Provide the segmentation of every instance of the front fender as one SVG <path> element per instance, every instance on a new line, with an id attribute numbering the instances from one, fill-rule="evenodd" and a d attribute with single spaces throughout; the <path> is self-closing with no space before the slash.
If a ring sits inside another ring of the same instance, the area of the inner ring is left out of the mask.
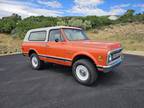
<path id="1" fill-rule="evenodd" d="M 95 57 L 91 54 L 87 52 L 82 52 L 84 51 L 76 53 L 72 56 L 72 60 L 74 60 L 74 58 L 81 55 L 86 56 L 92 60 L 94 60 L 92 61 L 96 64 L 98 64 L 98 63 Z"/>

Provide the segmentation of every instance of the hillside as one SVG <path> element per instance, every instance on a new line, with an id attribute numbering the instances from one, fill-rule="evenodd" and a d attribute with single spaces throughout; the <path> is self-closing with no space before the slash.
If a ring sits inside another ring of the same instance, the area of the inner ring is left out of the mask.
<path id="1" fill-rule="evenodd" d="M 106 41 L 117 41 L 121 42 L 123 47 L 124 47 L 124 50 L 139 51 L 144 51 L 144 24 L 138 23 L 132 23 L 128 24 L 120 24 L 104 27 L 100 29 L 94 29 L 86 32 L 91 39 L 99 41 L 99 40 Z M 17 38 L 13 39 L 10 35 L 4 34 L 0 34 L 0 54 L 8 54 L 16 52 L 20 52 L 21 51 L 20 49 L 22 40 L 21 40 Z"/>
<path id="2" fill-rule="evenodd" d="M 88 31 L 88 35 L 89 35 L 91 39 L 97 40 L 112 41 L 117 41 L 121 42 L 123 47 L 124 47 L 124 50 L 140 51 L 144 51 L 144 24 L 140 23 L 130 23 L 128 24 L 120 24 L 109 26 L 99 29 L 94 29 L 90 31 Z"/>
<path id="3" fill-rule="evenodd" d="M 10 54 L 16 52 L 20 52 L 20 50 L 21 52 L 20 47 L 22 40 L 15 38 L 17 39 L 12 38 L 10 35 L 4 34 L 0 34 L 0 54 Z"/>

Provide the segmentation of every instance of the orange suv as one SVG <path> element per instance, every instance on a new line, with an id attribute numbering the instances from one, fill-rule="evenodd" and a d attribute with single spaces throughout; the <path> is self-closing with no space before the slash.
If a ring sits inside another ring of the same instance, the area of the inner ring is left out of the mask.
<path id="1" fill-rule="evenodd" d="M 122 61 L 121 56 L 121 50 L 122 52 L 121 44 L 118 42 L 97 42 L 89 39 L 81 28 L 73 27 L 59 26 L 55 26 L 57 27 L 52 27 L 33 29 L 27 32 L 27 33 L 22 44 L 22 51 L 24 56 L 26 56 L 30 57 L 30 61 L 32 66 L 32 68 L 37 70 L 42 68 L 44 63 L 45 62 L 54 63 L 62 65 L 71 66 L 72 68 L 72 72 L 75 79 L 80 83 L 86 85 L 90 85 L 94 83 L 98 77 L 97 72 L 110 72 L 114 67 L 118 66 L 121 62 Z"/>

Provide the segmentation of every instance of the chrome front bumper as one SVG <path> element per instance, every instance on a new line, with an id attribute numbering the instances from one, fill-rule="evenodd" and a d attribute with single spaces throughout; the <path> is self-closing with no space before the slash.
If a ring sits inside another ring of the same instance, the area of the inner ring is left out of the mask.
<path id="1" fill-rule="evenodd" d="M 99 71 L 103 71 L 105 73 L 112 71 L 114 68 L 121 64 L 122 60 L 122 59 L 121 55 L 119 58 L 113 61 L 107 66 L 97 66 L 97 67 Z"/>

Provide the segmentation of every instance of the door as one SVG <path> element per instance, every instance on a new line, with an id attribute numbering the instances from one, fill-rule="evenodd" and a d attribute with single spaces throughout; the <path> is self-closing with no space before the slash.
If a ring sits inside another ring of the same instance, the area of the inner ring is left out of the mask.
<path id="1" fill-rule="evenodd" d="M 60 64 L 69 65 L 70 60 L 69 59 L 65 57 L 67 51 L 65 47 L 66 47 L 67 42 L 65 41 L 63 37 L 60 29 L 53 29 L 51 30 L 50 30 L 49 34 L 49 38 L 47 43 L 46 52 L 47 60 L 48 62 L 52 62 Z"/>

